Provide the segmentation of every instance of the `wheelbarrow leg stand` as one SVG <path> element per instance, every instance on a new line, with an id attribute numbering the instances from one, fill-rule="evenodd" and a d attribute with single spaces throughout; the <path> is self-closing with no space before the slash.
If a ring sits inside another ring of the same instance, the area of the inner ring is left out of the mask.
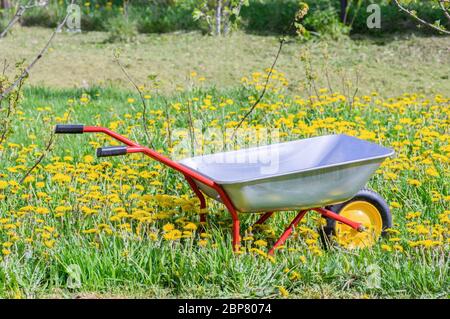
<path id="1" fill-rule="evenodd" d="M 240 222 L 239 218 L 238 213 L 228 196 L 221 187 L 217 185 L 215 189 L 219 195 L 224 205 L 225 205 L 229 212 L 232 218 L 232 243 L 233 251 L 237 252 L 240 248 Z"/>
<path id="2" fill-rule="evenodd" d="M 269 251 L 268 254 L 272 256 L 276 248 L 283 244 L 292 233 L 294 229 L 306 214 L 309 211 L 305 210 L 301 210 L 298 214 L 292 221 L 290 224 L 274 245 Z"/>
<path id="3" fill-rule="evenodd" d="M 204 225 L 206 222 L 206 201 L 205 197 L 191 177 L 184 175 L 191 188 L 197 196 L 199 198 L 200 204 L 200 221 L 202 229 L 203 231 L 204 229 Z"/>
<path id="4" fill-rule="evenodd" d="M 254 227 L 254 226 L 263 224 L 268 219 L 273 215 L 273 212 L 267 212 L 265 213 L 254 223 L 252 227 Z"/>
<path id="5" fill-rule="evenodd" d="M 240 223 L 239 219 L 238 214 L 231 201 L 227 195 L 219 185 L 215 185 L 211 187 L 213 187 L 217 192 L 222 200 L 223 203 L 229 211 L 232 218 L 232 235 L 233 239 L 232 244 L 234 251 L 238 251 L 240 247 Z M 203 194 L 199 189 L 197 185 L 191 177 L 185 174 L 184 175 L 190 186 L 199 199 L 200 201 L 200 220 L 202 227 L 206 221 L 206 202 L 205 198 Z"/>
<path id="6" fill-rule="evenodd" d="M 314 210 L 319 213 L 324 217 L 330 218 L 334 220 L 342 223 L 360 232 L 365 231 L 364 226 L 360 223 L 352 221 L 349 219 L 324 208 L 315 208 Z"/>

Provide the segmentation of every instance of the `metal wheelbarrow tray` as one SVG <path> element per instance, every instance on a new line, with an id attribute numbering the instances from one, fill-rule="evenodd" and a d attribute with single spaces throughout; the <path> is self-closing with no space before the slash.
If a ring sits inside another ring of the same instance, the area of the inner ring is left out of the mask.
<path id="1" fill-rule="evenodd" d="M 366 183 L 372 174 L 386 158 L 392 155 L 393 151 L 373 143 L 345 135 L 328 135 L 289 142 L 228 152 L 190 158 L 181 161 L 180 163 L 212 180 L 223 188 L 238 211 L 243 212 L 254 212 L 300 210 L 328 205 L 346 201 L 354 196 Z M 200 182 L 196 182 L 202 191 L 210 197 L 221 200 L 219 194 L 212 188 L 205 185 Z M 267 164 L 268 160 L 273 160 L 272 167 Z"/>
<path id="2" fill-rule="evenodd" d="M 254 225 L 264 223 L 276 211 L 300 210 L 298 214 L 269 251 L 272 255 L 277 247 L 282 245 L 308 211 L 313 210 L 319 213 L 328 220 L 339 223 L 357 232 L 364 232 L 366 228 L 363 221 L 367 222 L 367 216 L 359 221 L 350 219 L 339 212 L 329 209 L 327 205 L 340 203 L 356 197 L 360 198 L 359 192 L 373 173 L 387 157 L 393 155 L 393 151 L 384 147 L 357 138 L 344 135 L 330 135 L 271 145 L 189 158 L 176 162 L 158 153 L 104 127 L 65 124 L 56 126 L 55 133 L 62 134 L 105 133 L 126 145 L 98 148 L 97 157 L 124 155 L 128 153 L 142 153 L 182 173 L 200 202 L 200 222 L 206 222 L 206 200 L 204 194 L 224 204 L 232 217 L 232 248 L 238 250 L 240 246 L 240 226 L 239 213 L 248 213 L 265 212 Z M 368 198 L 367 213 L 373 214 L 373 209 L 384 214 L 383 227 L 390 227 L 391 219 L 389 210 L 383 212 L 383 206 L 388 207 L 380 196 L 374 200 Z M 358 216 L 366 212 L 354 210 L 351 216 Z"/>

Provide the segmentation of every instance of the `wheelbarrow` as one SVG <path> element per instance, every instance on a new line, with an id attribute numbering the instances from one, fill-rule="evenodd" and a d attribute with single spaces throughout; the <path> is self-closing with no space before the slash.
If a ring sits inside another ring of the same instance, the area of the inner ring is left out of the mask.
<path id="1" fill-rule="evenodd" d="M 315 211 L 327 220 L 321 231 L 322 238 L 327 242 L 332 238 L 339 244 L 350 249 L 354 248 L 371 247 L 392 225 L 392 217 L 388 206 L 382 197 L 373 191 L 363 188 L 368 180 L 385 159 L 393 155 L 394 151 L 376 144 L 346 135 L 329 135 L 270 145 L 189 158 L 176 162 L 147 147 L 142 146 L 104 127 L 64 124 L 55 126 L 55 134 L 105 133 L 126 145 L 122 146 L 101 147 L 97 149 L 97 157 L 115 156 L 133 153 L 142 153 L 178 171 L 183 175 L 200 202 L 200 222 L 206 222 L 206 204 L 205 195 L 224 204 L 232 217 L 232 247 L 236 252 L 240 248 L 240 224 L 239 215 L 245 213 L 263 213 L 254 225 L 264 224 L 276 211 L 299 211 L 296 216 L 270 250 L 268 254 L 272 254 L 284 243 L 308 211 Z M 267 158 L 268 153 L 277 161 L 275 169 L 267 169 L 265 161 L 249 161 L 248 158 Z"/>

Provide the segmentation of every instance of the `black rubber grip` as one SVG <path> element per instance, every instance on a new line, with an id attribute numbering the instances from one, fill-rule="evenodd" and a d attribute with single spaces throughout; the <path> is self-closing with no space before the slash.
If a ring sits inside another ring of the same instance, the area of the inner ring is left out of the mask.
<path id="1" fill-rule="evenodd" d="M 58 134 L 81 134 L 83 133 L 84 125 L 74 124 L 57 124 L 55 128 L 55 133 Z"/>
<path id="2" fill-rule="evenodd" d="M 111 146 L 113 147 L 108 147 L 98 148 L 97 151 L 97 157 L 117 156 L 121 155 L 125 155 L 127 152 L 127 147 L 125 146 Z"/>

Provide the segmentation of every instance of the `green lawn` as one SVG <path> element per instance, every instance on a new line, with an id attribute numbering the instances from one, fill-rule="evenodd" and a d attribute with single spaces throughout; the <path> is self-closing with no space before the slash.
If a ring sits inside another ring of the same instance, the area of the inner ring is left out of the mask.
<path id="1" fill-rule="evenodd" d="M 278 45 L 278 37 L 252 35 L 239 32 L 224 38 L 203 36 L 198 33 L 179 33 L 156 35 L 139 35 L 137 44 L 106 44 L 107 33 L 89 32 L 76 35 L 62 33 L 57 36 L 52 46 L 52 51 L 33 69 L 29 83 L 33 85 L 70 88 L 100 85 L 129 87 L 129 84 L 113 60 L 113 51 L 119 47 L 122 52 L 123 62 L 133 77 L 142 82 L 151 74 L 157 74 L 159 79 L 163 81 L 163 91 L 172 93 L 178 85 L 186 87 L 188 74 L 193 71 L 206 78 L 207 84 L 222 88 L 232 88 L 238 86 L 242 76 L 268 68 L 272 64 Z M 383 38 L 366 38 L 356 36 L 352 39 L 313 41 L 306 43 L 292 42 L 287 44 L 279 60 L 278 69 L 285 72 L 291 83 L 290 90 L 297 93 L 310 94 L 301 84 L 305 79 L 305 66 L 299 58 L 307 50 L 312 58 L 313 71 L 320 87 L 328 87 L 326 73 L 334 90 L 342 92 L 346 82 L 352 82 L 352 91 L 358 86 L 360 92 L 366 94 L 376 90 L 388 96 L 414 92 L 423 93 L 444 93 L 450 91 L 450 38 L 434 36 L 390 35 Z M 50 35 L 51 30 L 39 28 L 15 28 L 13 34 L 2 40 L 0 55 L 10 61 L 33 58 Z M 358 85 L 356 79 L 357 72 L 359 76 Z"/>
<path id="2" fill-rule="evenodd" d="M 258 239 L 265 239 L 270 244 L 294 215 L 279 213 L 260 233 L 244 234 L 245 254 L 232 254 L 230 240 L 230 218 L 221 205 L 209 201 L 207 235 L 204 239 L 197 229 L 185 239 L 166 239 L 168 223 L 182 232 L 192 220 L 198 227 L 197 202 L 180 176 L 139 155 L 110 159 L 94 159 L 95 147 L 112 144 L 100 136 L 57 136 L 53 150 L 23 185 L 15 184 L 41 151 L 54 124 L 65 121 L 64 114 L 69 112 L 70 122 L 109 126 L 147 145 L 141 124 L 141 108 L 135 93 L 110 89 L 80 90 L 27 88 L 21 109 L 23 113 L 14 124 L 14 132 L 1 154 L 1 179 L 10 184 L 0 191 L 3 199 L 0 204 L 0 240 L 3 246 L 0 274 L 1 297 L 222 297 L 269 298 L 280 297 L 280 287 L 286 288 L 291 298 L 398 298 L 411 297 L 448 298 L 448 214 L 448 158 L 448 117 L 449 99 L 438 97 L 429 107 L 424 98 L 409 96 L 393 100 L 382 100 L 376 97 L 361 99 L 350 112 L 347 104 L 327 97 L 322 105 L 313 107 L 291 96 L 271 93 L 252 118 L 252 123 L 280 128 L 283 141 L 331 133 L 348 133 L 396 148 L 397 159 L 387 161 L 368 184 L 386 198 L 394 215 L 395 232 L 371 249 L 350 251 L 337 247 L 327 251 L 322 249 L 316 232 L 318 219 L 312 212 L 282 250 L 277 253 L 274 260 L 265 256 L 266 248 L 258 246 Z M 169 115 L 172 130 L 185 127 L 187 100 L 191 100 L 193 116 L 209 126 L 219 127 L 233 123 L 234 111 L 243 114 L 247 101 L 255 92 L 250 87 L 244 90 L 212 91 L 196 90 L 169 98 Z M 160 98 L 152 98 L 148 125 L 155 147 L 168 155 L 165 105 Z M 244 229 L 254 222 L 257 216 L 242 215 Z M 79 271 L 80 286 L 72 276 L 73 266 Z M 233 105 L 219 106 L 220 101 L 233 100 Z M 211 99 L 211 106 L 202 108 L 206 99 Z M 410 184 L 411 179 L 419 179 L 420 185 Z"/>
<path id="3" fill-rule="evenodd" d="M 101 44 L 106 36 L 100 32 L 78 35 L 59 34 L 51 50 L 33 70 L 17 113 L 11 125 L 12 135 L 0 147 L 0 297 L 34 298 L 41 297 L 139 297 L 348 298 L 449 298 L 449 212 L 448 208 L 450 81 L 449 38 L 439 37 L 418 38 L 354 39 L 287 44 L 281 58 L 275 73 L 266 96 L 244 124 L 244 128 L 277 128 L 282 142 L 327 134 L 345 133 L 394 148 L 397 156 L 386 161 L 367 185 L 383 196 L 391 207 L 394 225 L 388 236 L 369 249 L 349 250 L 337 245 L 324 250 L 317 232 L 322 219 L 311 212 L 274 258 L 267 256 L 267 250 L 294 216 L 294 212 L 279 213 L 260 231 L 242 232 L 243 242 L 241 254 L 231 251 L 231 219 L 221 204 L 209 200 L 206 234 L 199 232 L 198 202 L 180 175 L 140 155 L 101 159 L 95 158 L 95 148 L 114 144 L 109 138 L 92 135 L 56 136 L 50 152 L 22 184 L 21 179 L 43 151 L 55 124 L 67 122 L 106 126 L 172 157 L 173 136 L 182 129 L 185 135 L 191 118 L 199 121 L 203 130 L 234 128 L 259 94 L 264 78 L 263 70 L 271 64 L 277 47 L 276 37 L 238 33 L 228 38 L 203 37 L 195 33 L 140 36 L 139 43 L 125 45 Z M 16 28 L 12 36 L 1 41 L 0 56 L 11 61 L 31 57 L 49 34 L 50 30 Z M 143 108 L 139 99 L 112 60 L 112 50 L 121 46 L 122 58 L 139 85 L 146 84 L 147 106 L 145 122 L 149 135 L 145 134 Z M 146 76 L 156 73 L 163 81 L 162 88 L 149 90 Z M 242 231 L 258 218 L 253 214 L 242 214 Z M 300 86 L 305 77 L 305 67 L 312 66 L 313 78 Z M 360 67 L 358 86 L 354 73 Z M 326 62 L 325 46 L 328 50 L 328 68 Z M 311 58 L 305 58 L 305 49 Z"/>

